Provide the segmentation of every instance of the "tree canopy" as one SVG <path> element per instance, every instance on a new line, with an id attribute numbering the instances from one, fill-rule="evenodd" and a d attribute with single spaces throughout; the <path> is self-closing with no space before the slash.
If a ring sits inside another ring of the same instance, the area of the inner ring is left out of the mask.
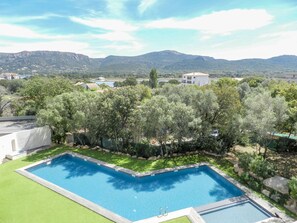
<path id="1" fill-rule="evenodd" d="M 222 154 L 229 151 L 236 143 L 251 143 L 256 146 L 261 146 L 266 149 L 262 155 L 266 158 L 266 153 L 274 134 L 284 132 L 293 133 L 297 128 L 297 95 L 296 84 L 273 81 L 265 81 L 260 78 L 247 78 L 240 82 L 229 78 L 223 78 L 209 85 L 201 87 L 194 85 L 171 84 L 169 83 L 159 87 L 155 84 L 149 86 L 129 84 L 120 88 L 110 89 L 100 93 L 96 92 L 78 92 L 70 81 L 57 78 L 34 78 L 24 85 L 20 92 L 24 102 L 23 107 L 27 114 L 37 112 L 39 124 L 48 124 L 53 131 L 57 141 L 63 141 L 67 133 L 85 134 L 91 144 L 103 144 L 104 140 L 110 141 L 115 149 L 135 154 L 145 149 L 147 144 L 160 146 L 158 152 L 148 146 L 147 150 L 152 154 L 166 155 L 169 151 L 180 150 L 184 151 L 193 150 L 205 150 Z M 156 71 L 152 70 L 150 84 L 155 83 Z M 134 80 L 126 79 L 128 83 L 136 82 Z"/>
<path id="2" fill-rule="evenodd" d="M 149 86 L 152 88 L 157 88 L 158 86 L 158 76 L 157 71 L 154 67 L 150 72 L 149 77 Z"/>
<path id="3" fill-rule="evenodd" d="M 21 100 L 19 101 L 18 108 L 18 113 L 21 114 L 33 115 L 37 113 L 41 109 L 45 108 L 46 100 L 67 92 L 73 92 L 75 89 L 75 87 L 71 81 L 67 79 L 61 77 L 57 77 L 49 78 L 37 76 L 25 82 L 24 87 L 20 89 Z"/>

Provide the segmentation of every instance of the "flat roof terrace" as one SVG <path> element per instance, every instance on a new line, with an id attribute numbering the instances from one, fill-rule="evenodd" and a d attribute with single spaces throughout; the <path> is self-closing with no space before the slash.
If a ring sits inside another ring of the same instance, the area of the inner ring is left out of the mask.
<path id="1" fill-rule="evenodd" d="M 9 134 L 20 131 L 25 130 L 32 129 L 36 127 L 36 121 L 34 120 L 17 120 L 15 121 L 0 121 L 0 136 L 6 135 Z"/>

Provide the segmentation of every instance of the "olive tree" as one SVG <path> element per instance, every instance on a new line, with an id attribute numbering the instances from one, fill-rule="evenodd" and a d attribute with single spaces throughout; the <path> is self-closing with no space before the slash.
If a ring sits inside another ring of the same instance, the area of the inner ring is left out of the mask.
<path id="1" fill-rule="evenodd" d="M 272 98 L 270 92 L 265 90 L 261 90 L 263 91 L 258 91 L 251 94 L 245 99 L 244 103 L 245 109 L 244 126 L 249 133 L 253 139 L 259 146 L 259 152 L 260 152 L 260 144 L 265 148 L 263 156 L 266 157 L 269 139 L 272 133 L 277 130 L 279 125 L 287 119 L 286 111 L 287 105 L 284 99 L 278 96 L 276 98 Z"/>
<path id="2" fill-rule="evenodd" d="M 161 155 L 164 156 L 164 149 L 169 138 L 171 127 L 172 127 L 173 119 L 172 103 L 169 103 L 166 97 L 162 96 L 155 96 L 150 100 L 146 101 L 141 107 L 142 115 L 142 123 L 144 135 L 149 139 L 153 138 L 157 140 L 161 147 Z"/>
<path id="3" fill-rule="evenodd" d="M 201 131 L 199 132 L 203 135 L 209 135 L 211 132 L 216 122 L 217 117 L 219 109 L 219 105 L 217 100 L 217 96 L 215 94 L 212 90 L 207 90 L 205 91 L 197 91 L 194 98 L 192 107 L 193 107 L 195 114 L 197 118 L 201 118 Z"/>
<path id="4" fill-rule="evenodd" d="M 25 114 L 34 115 L 40 110 L 44 108 L 46 104 L 46 100 L 54 97 L 63 93 L 76 91 L 76 89 L 72 82 L 67 79 L 59 77 L 50 77 L 52 78 L 45 77 L 41 77 L 37 76 L 25 82 L 23 87 L 20 90 L 20 95 L 21 97 L 18 103 L 17 107 L 17 112 L 20 114 Z"/>
<path id="5" fill-rule="evenodd" d="M 0 92 L 0 118 L 3 114 L 6 107 L 7 108 L 10 103 L 10 100 L 5 99 L 5 95 Z"/>
<path id="6" fill-rule="evenodd" d="M 40 110 L 37 115 L 37 121 L 39 125 L 48 125 L 51 129 L 53 133 L 53 140 L 59 143 L 63 142 L 67 132 L 74 133 L 80 130 L 85 130 L 86 125 L 85 125 L 87 117 L 86 116 L 86 110 L 88 106 L 88 98 L 85 93 L 74 92 L 70 93 L 64 93 L 53 98 L 48 100 L 47 105 L 46 103 L 45 108 Z"/>
<path id="7" fill-rule="evenodd" d="M 192 106 L 195 99 L 195 97 L 198 91 L 197 88 L 197 86 L 193 85 L 179 85 L 165 84 L 163 87 L 158 89 L 157 94 L 165 96 L 168 100 L 170 102 L 179 102 L 183 103 L 188 106 Z"/>
<path id="8" fill-rule="evenodd" d="M 180 146 L 184 139 L 191 139 L 192 137 L 193 132 L 194 132 L 200 129 L 200 126 L 201 120 L 199 117 L 195 117 L 194 111 L 190 106 L 186 106 L 185 104 L 179 102 L 174 104 L 173 104 L 171 108 L 172 110 L 172 123 L 171 130 L 173 138 L 173 140 L 177 141 L 179 146 Z"/>
<path id="9" fill-rule="evenodd" d="M 140 102 L 140 95 L 132 88 L 126 88 L 114 91 L 109 92 L 106 96 L 106 112 L 104 117 L 108 123 L 107 122 L 108 130 L 108 134 L 109 138 L 115 139 L 117 150 L 119 145 L 119 141 L 120 139 L 125 147 L 129 144 L 130 136 L 131 136 L 129 127 L 133 117 L 133 113 L 135 109 L 136 109 Z"/>

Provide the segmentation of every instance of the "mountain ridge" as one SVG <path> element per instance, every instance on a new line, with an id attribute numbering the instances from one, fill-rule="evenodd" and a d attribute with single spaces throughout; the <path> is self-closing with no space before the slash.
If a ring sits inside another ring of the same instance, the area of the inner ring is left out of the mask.
<path id="1" fill-rule="evenodd" d="M 214 57 L 181 53 L 173 50 L 162 50 L 143 54 L 136 56 L 121 56 L 111 55 L 104 58 L 92 58 L 85 55 L 70 52 L 50 51 L 24 51 L 16 53 L 0 53 L 0 73 L 9 72 L 13 72 L 23 74 L 49 74 L 76 73 L 87 74 L 89 73 L 123 75 L 122 74 L 144 75 L 148 73 L 150 69 L 155 68 L 162 74 L 177 74 L 187 72 L 199 71 L 214 74 L 223 75 L 227 74 L 236 76 L 256 74 L 271 75 L 281 74 L 285 75 L 290 74 L 297 74 L 297 56 L 293 55 L 287 55 L 275 56 L 267 59 L 255 58 L 250 58 L 237 60 L 215 59 Z"/>

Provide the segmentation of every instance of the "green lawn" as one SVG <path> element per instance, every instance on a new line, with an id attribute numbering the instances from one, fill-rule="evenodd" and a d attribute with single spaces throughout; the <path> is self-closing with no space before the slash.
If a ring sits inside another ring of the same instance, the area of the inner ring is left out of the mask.
<path id="1" fill-rule="evenodd" d="M 74 202 L 40 185 L 18 174 L 14 170 L 27 165 L 33 162 L 25 158 L 0 165 L 0 223 L 62 223 L 64 222 L 79 223 L 85 222 L 90 223 L 103 223 L 112 222 L 105 218 Z"/>
<path id="2" fill-rule="evenodd" d="M 64 146 L 58 146 L 35 154 L 23 159 L 23 161 L 30 162 L 28 163 L 36 162 L 47 157 L 53 156 L 66 151 L 71 151 L 110 163 L 133 170 L 138 172 L 142 172 L 172 167 L 203 162 L 207 162 L 212 164 L 216 166 L 222 170 L 230 174 L 235 176 L 233 169 L 233 165 L 228 161 L 224 159 L 220 159 L 211 157 L 203 154 L 182 156 L 170 158 L 165 158 L 154 161 L 148 160 L 142 160 L 136 159 L 126 156 L 110 153 L 85 149 L 81 149 Z"/>
<path id="3" fill-rule="evenodd" d="M 185 217 L 181 217 L 167 221 L 163 222 L 166 223 L 191 223 L 191 221 L 187 218 L 189 217 L 183 216 Z"/>
<path id="4" fill-rule="evenodd" d="M 208 162 L 216 166 L 230 175 L 236 177 L 233 171 L 233 166 L 227 160 L 209 157 L 203 154 L 161 159 L 154 161 L 133 159 L 131 157 L 84 149 L 71 148 L 64 146 L 57 146 L 50 149 L 42 151 L 33 155 L 0 165 L 0 223 L 41 223 L 54 223 L 58 222 L 61 223 L 65 222 L 78 223 L 85 222 L 90 223 L 94 222 L 99 223 L 110 222 L 109 220 L 66 198 L 16 173 L 15 170 L 30 164 L 46 158 L 69 150 L 107 162 L 140 172 L 196 163 L 201 162 Z"/>

